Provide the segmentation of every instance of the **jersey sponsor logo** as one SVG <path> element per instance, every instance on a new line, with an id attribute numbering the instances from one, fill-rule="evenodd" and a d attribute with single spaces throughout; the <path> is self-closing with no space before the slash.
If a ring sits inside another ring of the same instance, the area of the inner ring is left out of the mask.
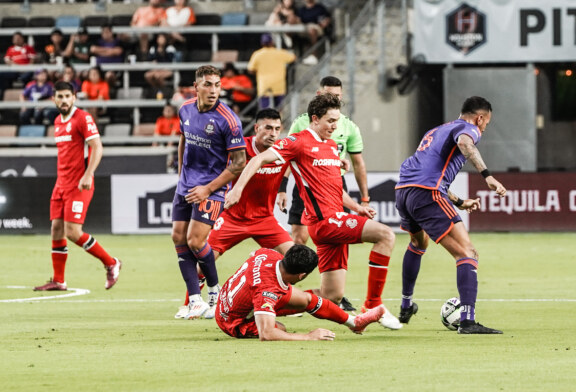
<path id="1" fill-rule="evenodd" d="M 210 135 L 214 133 L 215 125 L 214 120 L 212 119 L 210 119 L 208 125 L 207 123 L 204 129 L 204 130 L 207 135 Z"/>
<path id="2" fill-rule="evenodd" d="M 265 303 L 261 306 L 261 309 L 272 311 L 274 310 L 274 309 L 273 305 L 267 302 Z"/>
<path id="3" fill-rule="evenodd" d="M 265 255 L 259 255 L 255 257 L 254 262 L 254 267 L 252 271 L 253 277 L 253 283 L 254 285 L 262 283 L 261 282 L 261 276 L 260 272 L 261 264 L 267 259 L 267 255 L 263 254 Z"/>
<path id="4" fill-rule="evenodd" d="M 80 219 L 81 218 L 81 214 L 75 214 L 74 217 L 76 219 Z"/>
<path id="5" fill-rule="evenodd" d="M 62 135 L 64 136 L 59 136 L 55 137 L 55 141 L 56 143 L 63 142 L 67 142 L 72 141 L 72 135 Z"/>
<path id="6" fill-rule="evenodd" d="M 276 167 L 263 167 L 259 169 L 258 169 L 256 173 L 259 174 L 269 175 L 276 174 L 280 173 L 282 170 L 282 166 L 278 166 Z"/>
<path id="7" fill-rule="evenodd" d="M 289 136 L 286 138 L 292 141 L 296 141 L 296 137 L 293 136 Z"/>
<path id="8" fill-rule="evenodd" d="M 231 143 L 233 144 L 237 144 L 241 142 L 242 139 L 240 138 L 233 138 L 232 140 L 231 138 Z"/>
<path id="9" fill-rule="evenodd" d="M 341 165 L 341 161 L 338 159 L 314 159 L 313 162 L 313 166 L 335 166 L 340 167 Z"/>
<path id="10" fill-rule="evenodd" d="M 98 132 L 96 125 L 97 124 L 92 123 L 88 123 L 87 126 L 89 132 L 94 134 Z"/>
<path id="11" fill-rule="evenodd" d="M 81 201 L 73 201 L 72 206 L 72 212 L 77 213 L 82 213 L 83 211 L 83 202 Z"/>
<path id="12" fill-rule="evenodd" d="M 313 147 L 311 150 L 312 153 L 317 152 L 319 152 L 319 148 L 317 147 Z"/>
<path id="13" fill-rule="evenodd" d="M 93 123 L 94 121 L 92 116 L 91 115 L 87 115 L 86 117 L 85 115 L 85 121 L 88 123 Z"/>
<path id="14" fill-rule="evenodd" d="M 274 300 L 275 301 L 277 301 L 278 300 L 278 296 L 275 294 L 267 291 L 263 291 L 262 294 L 263 296 Z"/>
<path id="15" fill-rule="evenodd" d="M 358 221 L 356 219 L 352 218 L 348 218 L 346 221 L 346 226 L 352 229 L 353 229 L 358 225 Z"/>

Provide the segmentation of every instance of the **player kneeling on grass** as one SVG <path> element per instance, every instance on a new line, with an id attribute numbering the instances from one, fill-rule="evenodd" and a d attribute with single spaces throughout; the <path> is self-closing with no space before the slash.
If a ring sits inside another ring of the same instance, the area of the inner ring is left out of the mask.
<path id="1" fill-rule="evenodd" d="M 215 318 L 220 328 L 230 336 L 238 338 L 252 338 L 257 337 L 261 340 L 333 340 L 336 334 L 328 329 L 318 328 L 306 334 L 288 333 L 284 325 L 276 321 L 276 316 L 284 316 L 305 311 L 317 318 L 326 319 L 348 326 L 353 332 L 361 334 L 370 323 L 377 322 L 386 311 L 383 305 L 374 308 L 358 316 L 349 315 L 332 302 L 317 296 L 310 291 L 302 291 L 292 285 L 306 278 L 318 265 L 318 256 L 313 250 L 304 245 L 293 245 L 284 256 L 273 250 L 263 248 L 255 252 L 222 287 L 219 295 Z"/>

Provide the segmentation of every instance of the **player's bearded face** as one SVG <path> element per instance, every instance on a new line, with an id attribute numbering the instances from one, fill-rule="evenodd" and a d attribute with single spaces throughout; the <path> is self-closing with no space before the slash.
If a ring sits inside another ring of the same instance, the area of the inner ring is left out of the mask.
<path id="1" fill-rule="evenodd" d="M 76 97 L 71 91 L 67 90 L 61 90 L 56 92 L 54 99 L 55 104 L 59 112 L 64 116 L 68 115 L 72 109 L 75 102 Z"/>

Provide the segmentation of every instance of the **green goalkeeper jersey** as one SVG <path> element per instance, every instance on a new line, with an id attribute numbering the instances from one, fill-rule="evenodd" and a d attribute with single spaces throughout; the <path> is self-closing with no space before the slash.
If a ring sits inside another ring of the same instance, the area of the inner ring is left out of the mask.
<path id="1" fill-rule="evenodd" d="M 345 159 L 347 152 L 348 154 L 361 153 L 363 150 L 363 143 L 360 131 L 357 125 L 345 115 L 341 114 L 337 124 L 337 128 L 332 135 L 332 139 L 337 143 L 340 158 Z M 290 126 L 289 134 L 296 133 L 308 128 L 310 122 L 307 112 L 297 117 Z M 342 169 L 342 175 L 346 172 Z"/>

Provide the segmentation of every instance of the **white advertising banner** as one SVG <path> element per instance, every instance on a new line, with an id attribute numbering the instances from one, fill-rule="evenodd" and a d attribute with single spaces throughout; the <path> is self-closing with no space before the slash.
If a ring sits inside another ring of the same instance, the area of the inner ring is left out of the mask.
<path id="1" fill-rule="evenodd" d="M 541 62 L 553 62 L 574 61 L 576 57 L 576 0 L 414 0 L 413 29 L 413 56 L 422 55 L 425 62 L 432 63 Z"/>

